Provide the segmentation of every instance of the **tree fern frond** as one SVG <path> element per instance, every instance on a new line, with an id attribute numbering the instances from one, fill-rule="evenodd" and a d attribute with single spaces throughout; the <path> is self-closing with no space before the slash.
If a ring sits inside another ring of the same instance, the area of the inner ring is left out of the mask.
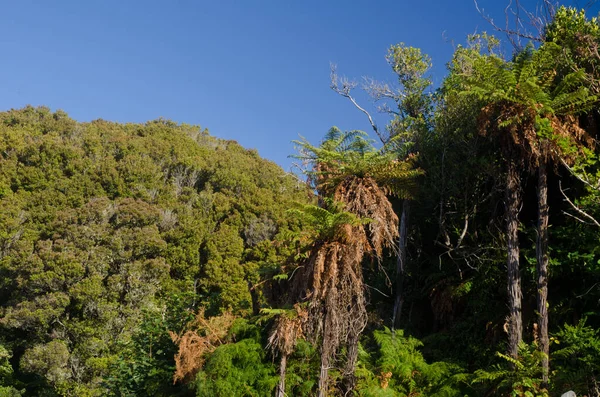
<path id="1" fill-rule="evenodd" d="M 312 228 L 316 235 L 317 239 L 332 239 L 336 234 L 340 228 L 346 225 L 354 226 L 363 225 L 372 221 L 367 218 L 361 218 L 354 214 L 344 210 L 344 204 L 330 199 L 325 199 L 325 203 L 326 207 L 308 204 L 296 204 L 297 208 L 290 209 L 286 212 L 296 217 Z"/>
<path id="2" fill-rule="evenodd" d="M 337 151 L 343 153 L 351 151 L 356 150 L 356 142 L 360 141 L 365 142 L 370 142 L 371 146 L 373 141 L 368 138 L 368 134 L 366 132 L 359 130 L 354 130 L 342 133 L 341 138 L 336 148 Z"/>
<path id="3" fill-rule="evenodd" d="M 397 145 L 400 145 L 400 137 L 390 140 L 389 144 L 378 150 L 365 132 L 356 130 L 348 132 L 341 132 L 332 128 L 328 134 L 331 139 L 325 141 L 318 147 L 310 144 L 303 136 L 300 140 L 292 141 L 297 145 L 298 154 L 293 157 L 300 159 L 309 166 L 305 172 L 312 180 L 316 189 L 324 193 L 331 192 L 333 188 L 346 179 L 352 176 L 373 178 L 386 192 L 399 197 L 409 197 L 414 193 L 416 185 L 415 178 L 422 174 L 420 170 L 415 170 L 412 164 L 412 158 L 407 161 L 399 161 Z"/>
<path id="4" fill-rule="evenodd" d="M 561 79 L 551 92 L 551 97 L 557 97 L 563 94 L 567 94 L 572 91 L 578 89 L 581 85 L 585 83 L 585 72 L 582 70 L 581 70 L 568 74 Z"/>
<path id="5" fill-rule="evenodd" d="M 328 141 L 335 141 L 339 139 L 342 133 L 342 132 L 338 127 L 334 126 L 332 126 L 325 135 L 323 139 L 323 142 Z"/>
<path id="6" fill-rule="evenodd" d="M 510 371 L 505 369 L 501 369 L 498 365 L 493 371 L 488 371 L 481 369 L 475 371 L 474 376 L 472 383 L 481 383 L 494 382 L 505 378 L 510 375 Z"/>
<path id="7" fill-rule="evenodd" d="M 557 115 L 565 114 L 579 114 L 590 110 L 594 106 L 597 101 L 597 98 L 589 93 L 587 87 L 580 86 L 576 91 L 568 93 L 564 93 L 555 98 L 552 102 L 552 107 Z"/>

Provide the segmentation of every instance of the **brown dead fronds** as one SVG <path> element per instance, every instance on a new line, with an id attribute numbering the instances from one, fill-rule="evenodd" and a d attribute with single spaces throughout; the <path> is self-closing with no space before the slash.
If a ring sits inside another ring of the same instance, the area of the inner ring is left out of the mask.
<path id="1" fill-rule="evenodd" d="M 484 107 L 480 113 L 478 121 L 480 134 L 486 136 L 491 134 L 497 136 L 500 142 L 503 152 L 509 157 L 534 167 L 541 154 L 537 146 L 538 139 L 535 127 L 535 119 L 536 113 L 534 109 L 525 105 L 516 104 L 512 102 L 507 101 L 505 102 L 494 102 Z"/>
<path id="2" fill-rule="evenodd" d="M 499 139 L 505 154 L 517 160 L 531 171 L 536 170 L 540 163 L 552 160 L 556 163 L 563 160 L 568 164 L 573 164 L 582 154 L 582 148 L 594 148 L 594 141 L 579 124 L 579 118 L 573 115 L 562 115 L 558 116 L 550 114 L 544 115 L 543 118 L 548 120 L 552 131 L 548 136 L 540 137 L 536 124 L 536 111 L 534 107 L 508 102 L 492 103 L 483 108 L 479 116 L 479 128 L 481 135 L 495 134 Z"/>
<path id="3" fill-rule="evenodd" d="M 276 321 L 275 326 L 268 340 L 269 345 L 274 351 L 286 356 L 291 354 L 299 339 L 304 339 L 303 325 L 305 324 L 308 318 L 308 312 L 305 308 L 298 304 L 296 304 L 290 312 L 279 316 Z"/>
<path id="4" fill-rule="evenodd" d="M 362 178 L 356 177 L 349 177 L 344 182 L 339 184 L 334 193 L 334 200 L 345 203 L 345 209 L 361 218 L 369 219 L 367 236 L 371 246 L 366 250 L 370 253 L 372 248 L 377 259 L 381 260 L 384 248 L 395 249 L 397 240 L 399 236 L 398 229 L 398 218 L 384 190 L 376 182 L 373 178 L 369 177 Z"/>
<path id="5" fill-rule="evenodd" d="M 389 385 L 389 381 L 393 375 L 392 372 L 387 371 L 389 372 L 382 372 L 379 377 L 380 379 L 380 387 L 383 389 L 387 389 Z"/>
<path id="6" fill-rule="evenodd" d="M 173 377 L 174 384 L 179 381 L 188 382 L 192 380 L 204 364 L 206 354 L 212 352 L 219 346 L 224 343 L 224 339 L 227 335 L 236 317 L 230 313 L 225 313 L 219 316 L 207 318 L 205 316 L 203 307 L 198 312 L 195 319 L 191 321 L 183 332 L 178 334 L 169 330 L 169 333 L 174 343 L 178 345 L 179 349 L 175 356 L 176 370 Z"/>
<path id="7" fill-rule="evenodd" d="M 333 196 L 335 201 L 343 203 L 345 210 L 363 219 L 367 218 L 369 223 L 347 224 L 339 225 L 332 238 L 315 243 L 308 258 L 299 270 L 292 294 L 293 300 L 307 303 L 308 318 L 303 325 L 303 332 L 310 341 L 321 343 L 321 364 L 323 372 L 320 381 L 320 390 L 327 388 L 326 370 L 334 361 L 339 348 L 344 345 L 355 355 L 359 337 L 367 323 L 367 293 L 363 280 L 362 264 L 365 257 L 382 258 L 384 248 L 394 248 L 398 233 L 398 220 L 383 190 L 379 188 L 372 178 L 349 177 L 335 188 Z M 356 358 L 348 356 L 347 360 L 351 363 L 345 371 L 351 376 Z"/>

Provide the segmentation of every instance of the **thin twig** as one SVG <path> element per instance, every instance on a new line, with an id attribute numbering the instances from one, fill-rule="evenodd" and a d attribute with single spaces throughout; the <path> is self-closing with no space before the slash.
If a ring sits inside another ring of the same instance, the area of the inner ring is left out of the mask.
<path id="1" fill-rule="evenodd" d="M 591 225 L 591 223 L 583 220 L 583 219 L 580 218 L 567 212 L 563 210 L 564 211 L 560 211 L 565 215 L 568 216 L 576 220 L 581 223 L 588 225 Z"/>
<path id="2" fill-rule="evenodd" d="M 538 27 L 539 22 L 537 18 L 530 13 L 523 9 L 523 10 L 529 17 L 531 25 L 538 29 L 538 35 L 534 35 L 520 30 L 519 26 L 523 27 L 523 22 L 518 12 L 522 7 L 517 0 L 516 5 L 517 12 L 513 11 L 516 29 L 509 29 L 509 11 L 511 11 L 512 1 L 509 1 L 509 3 L 505 10 L 506 23 L 506 27 L 502 28 L 495 23 L 493 19 L 480 8 L 477 0 L 474 0 L 475 7 L 479 14 L 497 31 L 505 33 L 515 49 L 521 49 L 520 39 L 526 39 L 538 42 L 542 42 L 543 40 L 542 33 Z"/>
<path id="3" fill-rule="evenodd" d="M 580 298 L 586 295 L 591 292 L 592 289 L 596 287 L 600 283 L 596 283 L 591 287 L 583 294 L 576 296 L 576 298 Z"/>
<path id="4" fill-rule="evenodd" d="M 378 289 L 369 285 L 365 283 L 365 286 L 374 290 L 378 292 L 382 295 L 387 298 L 390 298 L 390 296 L 384 293 Z"/>
<path id="5" fill-rule="evenodd" d="M 560 160 L 563 165 L 574 177 L 589 187 L 596 191 L 600 190 L 600 188 L 597 186 L 592 185 L 590 182 L 584 179 L 580 176 L 576 174 L 574 170 L 566 163 L 564 159 L 561 158 Z"/>
<path id="6" fill-rule="evenodd" d="M 588 219 L 595 225 L 600 228 L 600 223 L 593 217 L 581 209 L 572 202 L 565 193 L 562 188 L 562 185 L 560 180 L 559 183 L 559 189 L 565 200 L 566 201 L 570 204 L 573 209 L 578 213 Z"/>

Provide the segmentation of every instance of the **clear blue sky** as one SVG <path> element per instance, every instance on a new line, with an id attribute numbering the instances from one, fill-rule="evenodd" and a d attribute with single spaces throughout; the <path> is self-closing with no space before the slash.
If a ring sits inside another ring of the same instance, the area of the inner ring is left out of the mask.
<path id="1" fill-rule="evenodd" d="M 3 54 L 0 64 L 0 111 L 29 104 L 49 106 L 53 110 L 62 109 L 81 122 L 99 118 L 123 122 L 142 122 L 160 117 L 207 127 L 214 136 L 234 140 L 289 169 L 293 147 L 291 141 L 301 134 L 316 144 L 331 125 L 345 129 L 370 129 L 367 120 L 349 102 L 329 89 L 329 62 L 337 63 L 340 73 L 352 77 L 370 76 L 393 83 L 393 77 L 384 59 L 388 46 L 400 42 L 419 47 L 431 56 L 435 65 L 432 75 L 436 84 L 441 81 L 453 50 L 452 42 L 461 43 L 469 33 L 492 29 L 477 13 L 472 0 L 373 0 L 369 1 L 301 0 L 215 0 L 211 1 L 173 0 L 156 1 L 110 0 L 3 0 L 0 22 L 0 43 Z M 479 5 L 501 22 L 506 0 L 479 0 Z M 536 6 L 535 0 L 521 0 L 529 8 Z M 385 124 L 385 118 L 379 116 L 379 124 Z M 366 98 L 360 97 L 367 107 Z"/>

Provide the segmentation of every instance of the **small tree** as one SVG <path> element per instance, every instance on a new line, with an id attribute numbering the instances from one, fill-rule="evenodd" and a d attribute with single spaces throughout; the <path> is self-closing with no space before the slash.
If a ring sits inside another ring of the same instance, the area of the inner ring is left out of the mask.
<path id="1" fill-rule="evenodd" d="M 345 388 L 350 391 L 355 387 L 354 370 L 358 354 L 358 339 L 367 323 L 366 294 L 362 273 L 363 258 L 369 257 L 381 260 L 385 249 L 394 249 L 398 233 L 398 219 L 386 195 L 391 194 L 406 197 L 418 172 L 412 169 L 411 163 L 398 161 L 389 145 L 379 150 L 375 149 L 365 133 L 358 131 L 343 133 L 338 128 L 332 128 L 321 145 L 316 147 L 304 140 L 298 142 L 300 153 L 297 157 L 307 162 L 310 168 L 306 171 L 310 182 L 318 195 L 320 206 L 309 206 L 300 211 L 318 230 L 308 258 L 302 265 L 294 277 L 292 294 L 298 302 L 307 302 L 309 315 L 305 325 L 305 336 L 314 341 L 321 340 L 321 371 L 319 385 L 319 396 L 325 396 L 328 389 L 328 370 L 340 346 L 346 345 L 346 362 L 344 368 Z"/>

